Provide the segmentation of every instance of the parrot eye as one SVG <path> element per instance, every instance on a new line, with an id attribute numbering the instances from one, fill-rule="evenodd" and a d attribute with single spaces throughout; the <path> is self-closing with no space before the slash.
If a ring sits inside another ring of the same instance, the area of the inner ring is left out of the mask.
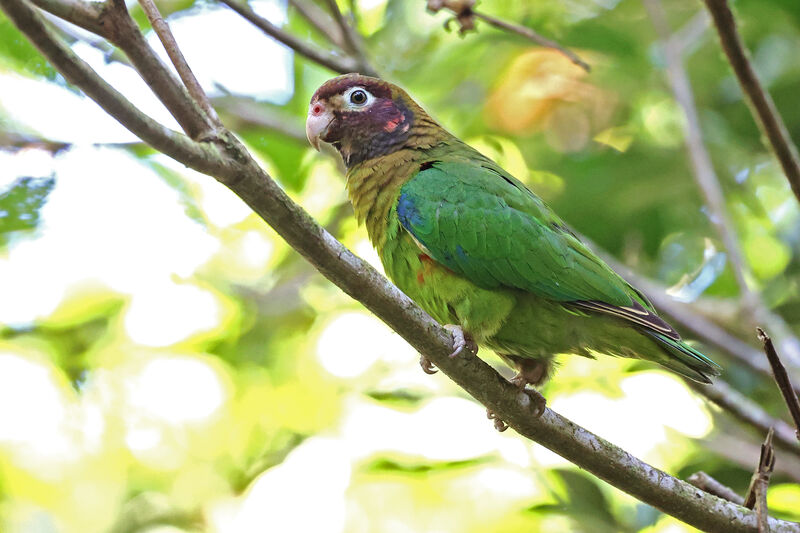
<path id="1" fill-rule="evenodd" d="M 371 94 L 363 88 L 359 87 L 355 87 L 351 89 L 344 95 L 345 97 L 352 107 L 364 107 L 370 103 L 373 98 Z"/>
<path id="2" fill-rule="evenodd" d="M 350 97 L 350 101 L 354 104 L 359 105 L 363 105 L 367 101 L 367 97 L 366 93 L 362 90 L 356 90 L 351 93 Z"/>

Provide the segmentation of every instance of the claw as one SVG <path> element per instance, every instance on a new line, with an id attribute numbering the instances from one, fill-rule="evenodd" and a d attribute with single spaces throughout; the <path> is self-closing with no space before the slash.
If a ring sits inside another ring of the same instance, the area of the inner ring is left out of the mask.
<path id="1" fill-rule="evenodd" d="M 533 414 L 534 418 L 539 418 L 544 414 L 546 407 L 546 398 L 540 393 L 534 389 L 524 389 L 524 391 L 530 398 L 532 402 L 533 410 Z"/>
<path id="2" fill-rule="evenodd" d="M 419 363 L 423 371 L 427 374 L 431 375 L 437 373 L 438 371 L 431 362 L 431 361 L 427 359 L 424 355 L 420 355 Z"/>
<path id="3" fill-rule="evenodd" d="M 465 347 L 471 354 L 476 355 L 478 351 L 477 343 L 466 333 L 464 331 L 462 327 L 458 325 L 449 324 L 442 326 L 450 332 L 453 338 L 453 351 L 449 356 L 453 358 L 460 354 Z"/>
<path id="4" fill-rule="evenodd" d="M 502 420 L 491 410 L 487 409 L 487 419 L 493 420 L 495 429 L 499 432 L 503 432 L 508 429 L 509 426 Z"/>
<path id="5" fill-rule="evenodd" d="M 546 398 L 534 388 L 527 388 L 527 385 L 530 383 L 525 375 L 521 371 L 509 381 L 516 386 L 530 398 L 533 410 L 533 416 L 537 418 L 541 417 L 545 410 L 546 406 Z"/>

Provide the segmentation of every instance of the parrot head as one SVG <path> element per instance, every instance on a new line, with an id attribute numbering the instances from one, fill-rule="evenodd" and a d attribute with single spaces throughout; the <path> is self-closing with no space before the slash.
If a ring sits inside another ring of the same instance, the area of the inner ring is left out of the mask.
<path id="1" fill-rule="evenodd" d="M 339 152 L 348 167 L 368 159 L 388 154 L 402 147 L 409 137 L 417 113 L 422 111 L 402 89 L 380 79 L 356 74 L 346 74 L 327 81 L 315 92 L 310 102 L 306 124 L 306 131 L 309 142 L 318 150 L 320 141 L 332 144 Z"/>

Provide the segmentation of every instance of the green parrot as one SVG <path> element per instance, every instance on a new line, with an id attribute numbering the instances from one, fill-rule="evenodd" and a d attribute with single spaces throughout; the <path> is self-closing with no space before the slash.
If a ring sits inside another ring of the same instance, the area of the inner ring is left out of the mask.
<path id="1" fill-rule="evenodd" d="M 658 315 L 649 300 L 591 252 L 542 200 L 498 165 L 442 128 L 403 90 L 383 80 L 350 73 L 325 82 L 314 94 L 310 103 L 306 127 L 309 142 L 318 150 L 320 141 L 330 143 L 339 151 L 346 167 L 346 187 L 359 223 L 363 223 L 388 275 L 397 286 L 454 334 L 455 356 L 465 346 L 476 352 L 478 344 L 492 349 L 519 372 L 512 381 L 522 388 L 541 385 L 552 374 L 554 355 L 570 353 L 591 357 L 602 354 L 653 361 L 687 378 L 703 383 L 720 374 L 717 364 L 681 340 L 680 335 Z M 423 370 L 435 372 L 423 355 Z M 544 399 L 534 391 L 534 398 L 544 408 Z"/>

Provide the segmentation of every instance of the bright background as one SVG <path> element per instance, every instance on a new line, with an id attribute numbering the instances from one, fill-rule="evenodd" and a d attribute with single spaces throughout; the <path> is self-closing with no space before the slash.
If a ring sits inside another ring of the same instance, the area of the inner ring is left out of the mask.
<path id="1" fill-rule="evenodd" d="M 4 16 L 0 14 L 0 530 L 11 533 L 345 532 L 360 533 L 569 531 L 662 533 L 692 530 L 584 473 L 550 452 L 509 432 L 495 433 L 482 408 L 441 375 L 427 376 L 417 367 L 418 356 L 402 339 L 316 273 L 230 191 L 141 144 L 48 66 Z M 371 60 L 385 76 L 403 86 L 442 123 L 524 180 L 573 226 L 610 252 L 752 343 L 754 335 L 735 314 L 738 289 L 686 159 L 682 116 L 668 89 L 650 20 L 638 1 L 590 0 L 523 2 L 485 0 L 481 8 L 555 37 L 579 51 L 595 68 L 589 76 L 559 55 L 484 26 L 464 39 L 442 30 L 445 15 L 431 16 L 420 1 L 362 0 L 341 4 L 355 9 Z M 303 138 L 259 127 L 257 117 L 280 112 L 287 130 L 300 132 L 310 95 L 331 73 L 278 45 L 223 6 L 201 0 L 160 2 L 189 62 L 231 126 L 294 198 L 347 245 L 380 269 L 376 256 L 346 203 L 339 161 L 312 151 Z M 543 389 L 552 408 L 660 468 L 682 477 L 702 469 L 744 493 L 762 436 L 738 426 L 665 371 L 626 360 L 565 358 L 556 378 Z M 711 29 L 690 36 L 688 64 L 705 133 L 749 267 L 751 284 L 797 333 L 800 322 L 800 212 L 781 171 L 764 148 Z M 800 107 L 795 104 L 800 76 L 800 6 L 787 0 L 749 0 L 736 3 L 748 46 L 795 139 L 800 139 Z M 178 128 L 134 72 L 67 26 L 75 51 L 145 111 Z M 800 462 L 781 452 L 768 503 L 774 515 L 800 520 Z M 786 412 L 772 384 L 702 345 L 725 368 L 725 379 L 777 416 Z M 252 1 L 256 11 L 302 38 L 327 45 L 281 0 Z M 672 27 L 681 28 L 702 10 L 700 1 L 668 1 Z"/>

